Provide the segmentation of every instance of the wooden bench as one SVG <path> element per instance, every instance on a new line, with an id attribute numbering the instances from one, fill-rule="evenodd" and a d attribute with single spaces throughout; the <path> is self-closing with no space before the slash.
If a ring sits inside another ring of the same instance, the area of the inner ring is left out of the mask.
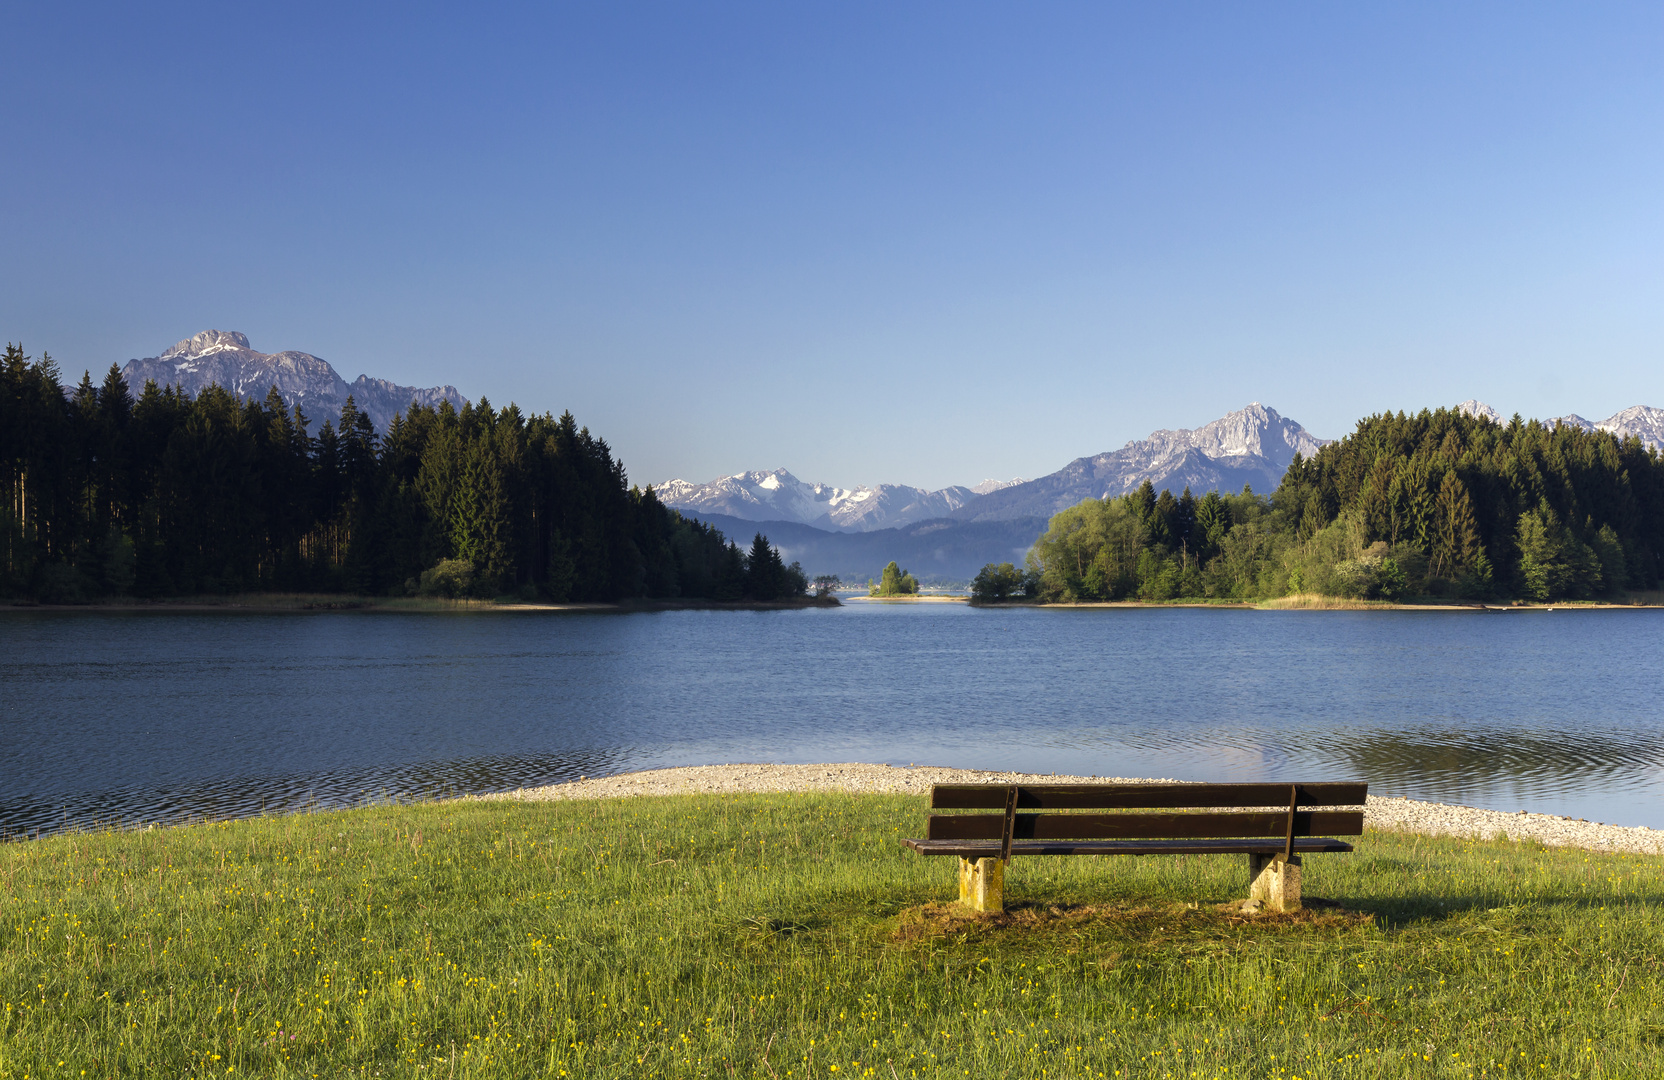
<path id="1" fill-rule="evenodd" d="M 959 856 L 960 901 L 978 912 L 1002 911 L 1004 866 L 1014 856 L 1051 855 L 1246 854 L 1249 862 L 1250 898 L 1277 912 L 1301 908 L 1300 856 L 1311 852 L 1352 852 L 1353 846 L 1333 837 L 1362 835 L 1364 814 L 1361 810 L 1320 810 L 1312 807 L 1363 806 L 1368 791 L 1365 783 L 1230 783 L 1222 784 L 1112 784 L 1070 785 L 944 784 L 931 788 L 932 810 L 996 810 L 996 814 L 931 814 L 925 839 L 907 839 L 902 842 L 920 854 Z"/>

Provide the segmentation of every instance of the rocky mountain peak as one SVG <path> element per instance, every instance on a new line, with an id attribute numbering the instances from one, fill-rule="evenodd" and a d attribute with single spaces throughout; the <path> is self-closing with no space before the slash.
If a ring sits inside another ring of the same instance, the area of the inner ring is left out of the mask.
<path id="1" fill-rule="evenodd" d="M 300 407 L 315 425 L 338 417 L 349 394 L 360 411 L 369 416 L 376 429 L 385 433 L 394 417 L 408 410 L 413 402 L 433 407 L 446 400 L 459 409 L 466 401 L 453 386 L 417 388 L 362 376 L 349 385 L 327 361 L 311 354 L 292 350 L 266 354 L 253 349 L 245 333 L 210 329 L 179 342 L 159 356 L 129 361 L 121 371 L 133 393 L 138 394 L 147 380 L 162 386 L 176 385 L 194 396 L 214 384 L 243 399 L 263 399 L 274 387 L 289 407 Z"/>
<path id="2" fill-rule="evenodd" d="M 1328 441 L 1312 436 L 1305 428 L 1258 401 L 1196 429 L 1160 430 L 1143 439 L 1129 441 L 1121 450 L 1076 460 L 1055 473 L 986 494 L 950 515 L 970 521 L 997 521 L 1033 516 L 1046 517 L 1089 498 L 1104 498 L 1123 494 L 1148 481 L 1158 490 L 1178 492 L 1188 486 L 1198 496 L 1210 490 L 1239 491 L 1245 484 L 1265 493 L 1275 489 L 1296 453 L 1310 458 Z"/>
<path id="3" fill-rule="evenodd" d="M 1145 439 L 1128 441 L 1123 450 L 1139 450 L 1158 456 L 1196 450 L 1211 458 L 1260 457 L 1286 466 L 1295 452 L 1309 458 L 1327 441 L 1314 438 L 1301 425 L 1283 417 L 1273 409 L 1255 401 L 1246 407 L 1196 429 L 1156 431 Z"/>
<path id="4" fill-rule="evenodd" d="M 1506 422 L 1499 412 L 1487 404 L 1474 399 L 1469 399 L 1456 406 L 1457 411 L 1478 419 L 1485 419 L 1501 425 Z"/>
<path id="5" fill-rule="evenodd" d="M 176 344 L 157 358 L 163 360 L 191 358 L 234 349 L 253 351 L 247 336 L 241 332 L 210 329 L 201 332 Z"/>

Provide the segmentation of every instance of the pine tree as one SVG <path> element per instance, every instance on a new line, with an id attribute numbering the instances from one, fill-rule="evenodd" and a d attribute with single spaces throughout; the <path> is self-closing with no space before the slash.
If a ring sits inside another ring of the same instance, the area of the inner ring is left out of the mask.
<path id="1" fill-rule="evenodd" d="M 1518 572 L 1520 592 L 1526 597 L 1541 602 L 1564 596 L 1571 575 L 1566 556 L 1566 537 L 1557 515 L 1544 504 L 1536 510 L 1523 513 L 1517 522 Z"/>
<path id="2" fill-rule="evenodd" d="M 1197 502 L 1186 485 L 1176 507 L 1173 522 L 1175 545 L 1188 557 L 1197 557 L 1197 545 L 1194 534 L 1197 517 Z"/>
<path id="3" fill-rule="evenodd" d="M 1141 520 L 1147 521 L 1154 509 L 1157 501 L 1153 486 L 1149 480 L 1145 480 L 1135 491 L 1128 496 L 1132 508 Z"/>
<path id="4" fill-rule="evenodd" d="M 467 450 L 451 506 L 451 544 L 457 558 L 470 562 L 476 569 L 480 589 L 484 591 L 501 590 L 511 583 L 513 570 L 509 514 L 503 488 L 501 469 L 486 437 L 476 439 Z"/>
<path id="5" fill-rule="evenodd" d="M 717 567 L 711 592 L 711 599 L 730 601 L 741 599 L 746 589 L 746 576 L 745 555 L 730 540 L 722 550 L 717 560 Z"/>
<path id="6" fill-rule="evenodd" d="M 785 567 L 777 550 L 770 545 L 766 537 L 759 532 L 755 535 L 753 544 L 746 560 L 746 593 L 750 598 L 760 601 L 771 601 L 781 597 L 785 589 Z"/>
<path id="7" fill-rule="evenodd" d="M 1394 502 L 1392 488 L 1395 471 L 1391 458 L 1385 453 L 1379 453 L 1375 459 L 1367 475 L 1360 497 L 1360 508 L 1367 541 L 1391 539 L 1394 527 Z"/>
<path id="8" fill-rule="evenodd" d="M 1198 559 L 1204 565 L 1219 553 L 1220 547 L 1232 524 L 1228 509 L 1217 491 L 1210 491 L 1196 505 L 1195 549 Z"/>
<path id="9" fill-rule="evenodd" d="M 1298 532 L 1301 539 L 1309 540 L 1327 527 L 1331 518 L 1327 511 L 1322 493 L 1318 492 L 1313 494 L 1306 502 Z"/>
<path id="10" fill-rule="evenodd" d="M 1436 506 L 1436 495 L 1431 486 L 1431 470 L 1429 460 L 1423 455 L 1417 455 L 1399 470 L 1407 495 L 1407 527 L 1405 539 L 1413 543 L 1424 554 L 1431 552 Z"/>
<path id="11" fill-rule="evenodd" d="M 1471 567 L 1481 548 L 1477 522 L 1469 495 L 1455 471 L 1451 469 L 1443 478 L 1434 514 L 1433 544 L 1429 570 L 1434 576 L 1454 579 L 1464 570 Z"/>
<path id="12" fill-rule="evenodd" d="M 1151 542 L 1170 549 L 1177 549 L 1180 540 L 1176 534 L 1178 503 L 1169 490 L 1164 489 L 1155 502 L 1147 519 Z"/>

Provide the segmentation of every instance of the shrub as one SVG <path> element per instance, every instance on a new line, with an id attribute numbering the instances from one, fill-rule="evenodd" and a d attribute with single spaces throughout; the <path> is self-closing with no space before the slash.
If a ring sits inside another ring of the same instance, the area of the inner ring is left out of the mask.
<path id="1" fill-rule="evenodd" d="M 455 599 L 467 596 L 475 585 L 474 567 L 470 561 L 459 559 L 446 559 L 422 573 L 417 592 L 422 596 Z"/>

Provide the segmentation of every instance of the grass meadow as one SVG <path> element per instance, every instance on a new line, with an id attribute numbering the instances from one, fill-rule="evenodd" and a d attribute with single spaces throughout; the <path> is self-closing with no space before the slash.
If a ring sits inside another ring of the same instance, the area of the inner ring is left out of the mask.
<path id="1" fill-rule="evenodd" d="M 674 797 L 574 803 L 473 802 L 373 808 L 121 833 L 74 834 L 0 846 L 0 1077 L 748 1077 L 1631 1077 L 1664 1075 L 1664 1015 L 1660 1009 L 1664 859 L 1371 832 L 1355 854 L 1307 857 L 1305 892 L 1339 903 L 1295 915 L 1245 918 L 1218 906 L 1245 894 L 1245 858 L 1033 858 L 1012 863 L 1004 918 L 964 918 L 952 909 L 955 861 L 917 857 L 897 842 L 921 829 L 924 800 L 907 796 L 800 795 Z"/>

